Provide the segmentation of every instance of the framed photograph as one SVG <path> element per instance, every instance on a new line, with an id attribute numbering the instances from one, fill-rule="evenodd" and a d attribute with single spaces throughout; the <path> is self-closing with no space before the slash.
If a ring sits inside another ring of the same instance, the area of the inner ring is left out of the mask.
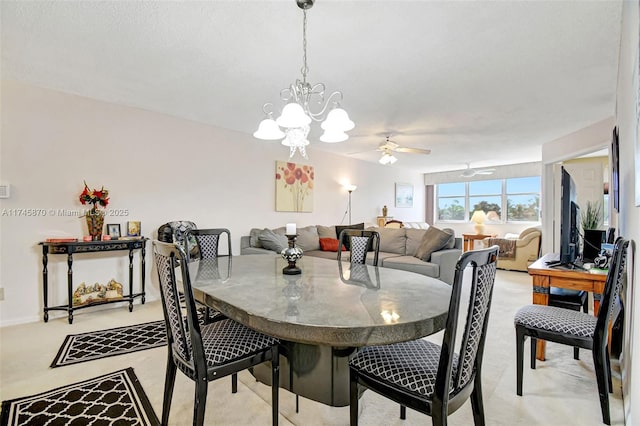
<path id="1" fill-rule="evenodd" d="M 141 222 L 139 221 L 128 221 L 127 224 L 127 236 L 141 236 Z"/>
<path id="2" fill-rule="evenodd" d="M 413 207 L 413 185 L 406 183 L 395 183 L 395 207 Z"/>
<path id="3" fill-rule="evenodd" d="M 610 195 L 613 199 L 613 206 L 616 211 L 620 212 L 619 205 L 619 180 L 620 176 L 619 169 L 619 141 L 618 128 L 614 127 L 612 134 L 611 151 L 611 162 L 612 180 L 610 184 Z"/>
<path id="4" fill-rule="evenodd" d="M 117 238 L 121 237 L 121 229 L 120 224 L 107 224 L 107 234 L 113 239 L 117 239 Z"/>

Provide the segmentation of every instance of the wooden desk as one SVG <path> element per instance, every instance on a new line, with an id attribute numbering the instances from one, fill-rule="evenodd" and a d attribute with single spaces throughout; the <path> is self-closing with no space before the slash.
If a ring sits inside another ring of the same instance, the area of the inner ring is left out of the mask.
<path id="1" fill-rule="evenodd" d="M 607 276 L 606 274 L 594 274 L 578 269 L 570 269 L 562 267 L 558 268 L 547 267 L 546 262 L 558 259 L 558 254 L 550 253 L 545 255 L 529 266 L 528 273 L 532 276 L 533 292 L 533 304 L 548 305 L 549 299 L 550 287 L 556 287 L 575 290 L 585 290 L 593 293 L 594 307 L 594 315 L 597 315 Z M 538 339 L 537 354 L 537 359 L 541 360 L 545 360 L 545 351 L 546 341 Z"/>
<path id="2" fill-rule="evenodd" d="M 463 233 L 463 252 L 475 249 L 475 240 L 482 240 L 489 237 L 494 238 L 498 235 L 496 234 L 467 234 Z"/>

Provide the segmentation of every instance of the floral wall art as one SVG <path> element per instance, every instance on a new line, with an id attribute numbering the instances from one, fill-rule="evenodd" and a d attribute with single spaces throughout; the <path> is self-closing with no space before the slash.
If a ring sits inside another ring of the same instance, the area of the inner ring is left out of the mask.
<path id="1" fill-rule="evenodd" d="M 281 161 L 276 161 L 276 211 L 303 212 L 312 212 L 313 206 L 314 170 L 313 166 Z"/>

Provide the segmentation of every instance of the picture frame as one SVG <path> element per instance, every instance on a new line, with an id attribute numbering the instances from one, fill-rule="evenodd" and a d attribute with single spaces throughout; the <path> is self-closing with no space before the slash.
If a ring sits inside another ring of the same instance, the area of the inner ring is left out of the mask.
<path id="1" fill-rule="evenodd" d="M 612 134 L 611 149 L 611 157 L 612 165 L 611 163 L 612 180 L 610 186 L 610 196 L 612 197 L 613 205 L 614 209 L 619 212 L 620 211 L 619 204 L 619 181 L 620 177 L 619 168 L 619 140 L 618 129 L 616 125 L 613 130 Z"/>
<path id="2" fill-rule="evenodd" d="M 413 196 L 414 194 L 413 189 L 413 185 L 408 183 L 395 183 L 395 207 L 402 208 L 409 208 L 413 207 Z"/>
<path id="3" fill-rule="evenodd" d="M 107 233 L 112 239 L 116 239 L 121 237 L 121 228 L 120 224 L 107 224 Z"/>
<path id="4" fill-rule="evenodd" d="M 141 222 L 139 221 L 128 221 L 127 224 L 127 236 L 132 237 L 137 237 L 141 236 Z"/>
<path id="5" fill-rule="evenodd" d="M 295 163 L 283 161 L 276 161 L 275 183 L 276 187 L 275 196 L 275 210 L 279 212 L 313 212 L 314 185 L 315 173 L 313 166 L 299 163 Z"/>

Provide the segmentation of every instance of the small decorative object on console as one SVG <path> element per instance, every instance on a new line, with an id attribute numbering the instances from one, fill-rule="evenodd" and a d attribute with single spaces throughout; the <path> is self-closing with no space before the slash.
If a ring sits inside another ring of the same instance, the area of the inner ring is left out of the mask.
<path id="1" fill-rule="evenodd" d="M 98 206 L 106 207 L 109 202 L 109 191 L 104 189 L 102 186 L 100 190 L 95 189 L 90 190 L 85 180 L 84 182 L 84 189 L 79 197 L 79 201 L 84 205 L 91 204 L 92 206 L 90 210 L 85 213 L 89 233 L 91 236 L 93 241 L 97 241 L 101 240 L 105 212 L 98 210 Z"/>
<path id="2" fill-rule="evenodd" d="M 284 259 L 288 261 L 288 265 L 283 270 L 283 274 L 288 275 L 294 275 L 301 274 L 301 269 L 296 266 L 296 261 L 300 259 L 303 255 L 303 250 L 295 246 L 295 242 L 297 237 L 296 232 L 296 224 L 286 224 L 286 236 L 288 240 L 288 247 L 282 250 L 281 254 Z M 289 232 L 293 232 L 293 234 L 289 234 Z"/>

